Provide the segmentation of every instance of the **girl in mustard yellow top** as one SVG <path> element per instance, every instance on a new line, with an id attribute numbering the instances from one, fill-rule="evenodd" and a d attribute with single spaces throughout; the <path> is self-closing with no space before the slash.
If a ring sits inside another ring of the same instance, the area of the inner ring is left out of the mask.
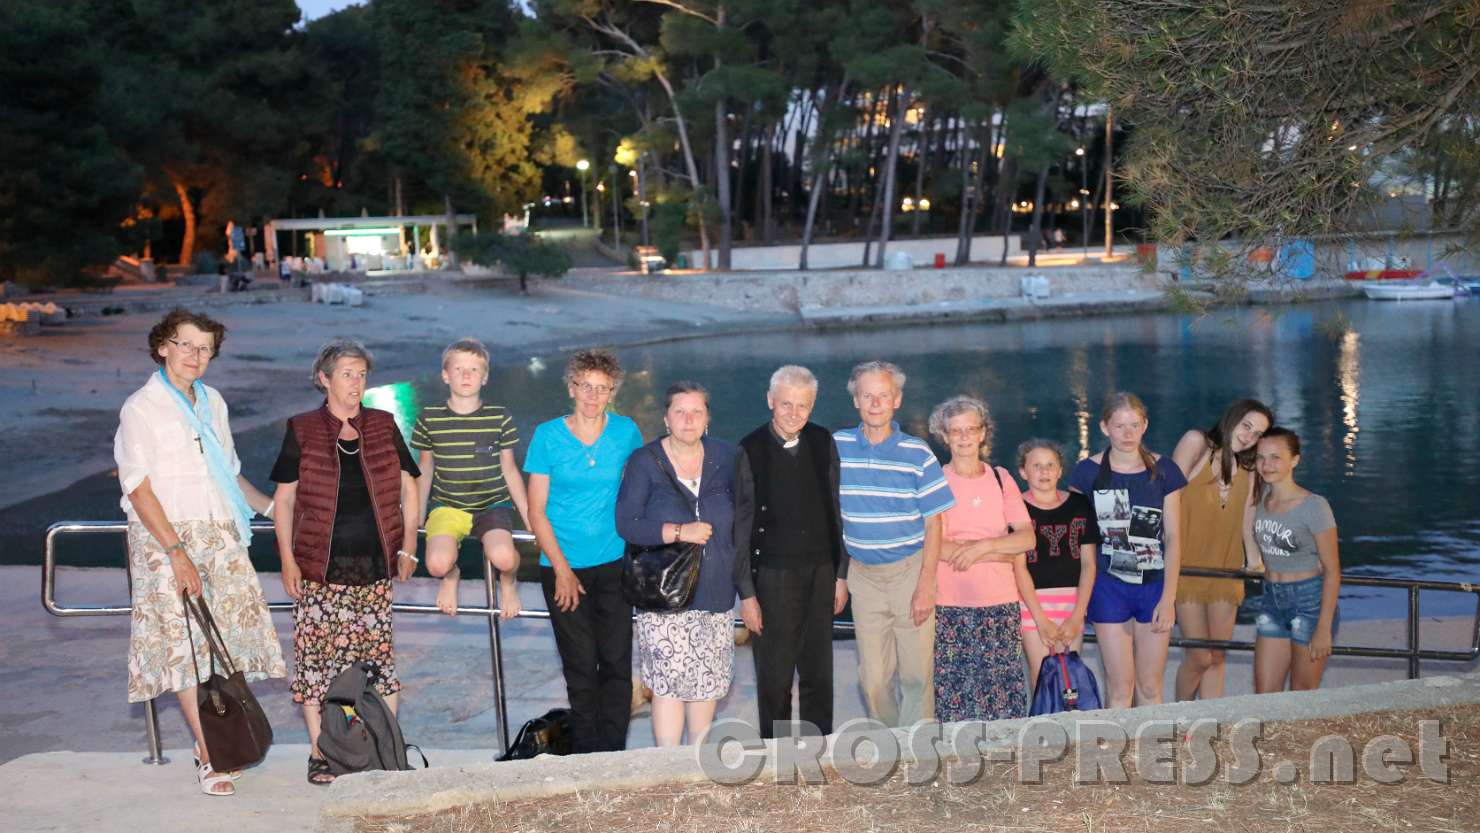
<path id="1" fill-rule="evenodd" d="M 1208 429 L 1187 431 L 1175 449 L 1172 457 L 1189 481 L 1182 498 L 1182 566 L 1233 571 L 1258 562 L 1245 556 L 1242 533 L 1243 521 L 1253 499 L 1253 475 L 1255 445 L 1274 420 L 1271 410 L 1258 400 L 1246 399 L 1232 403 L 1215 425 Z M 1176 600 L 1177 622 L 1183 638 L 1225 640 L 1232 638 L 1237 610 L 1244 596 L 1242 580 L 1183 575 L 1178 584 Z M 1224 651 L 1213 649 L 1187 648 L 1176 676 L 1176 696 L 1178 700 L 1221 698 L 1224 692 Z"/>

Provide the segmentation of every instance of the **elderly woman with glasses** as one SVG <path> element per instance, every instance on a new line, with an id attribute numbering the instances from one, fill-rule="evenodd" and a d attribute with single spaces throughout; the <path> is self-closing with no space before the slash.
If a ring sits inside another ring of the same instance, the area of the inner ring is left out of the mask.
<path id="1" fill-rule="evenodd" d="M 989 465 L 994 428 L 986 403 L 972 396 L 956 396 L 936 406 L 929 419 L 930 432 L 951 451 L 943 473 L 956 503 L 944 513 L 943 540 L 937 573 L 936 630 L 934 653 L 935 715 L 941 722 L 1016 718 L 1028 714 L 1020 639 L 1019 577 L 1026 578 L 1026 552 L 1034 547 L 1033 527 L 1017 483 L 1006 469 Z"/>
<path id="2" fill-rule="evenodd" d="M 200 790 L 208 795 L 230 796 L 239 773 L 213 770 L 199 722 L 196 687 L 202 680 L 191 660 L 192 651 L 204 661 L 209 652 L 200 627 L 188 628 L 182 591 L 203 600 L 220 627 L 227 651 L 248 681 L 287 674 L 274 627 L 248 553 L 251 515 L 272 513 L 271 501 L 241 476 L 226 405 L 219 392 L 200 381 L 224 341 L 225 327 L 207 316 L 176 308 L 153 327 L 148 336 L 149 354 L 158 367 L 122 407 L 114 448 L 126 516 L 132 603 L 128 672 L 128 700 L 141 703 L 173 690 L 195 741 L 196 774 Z"/>
<path id="3" fill-rule="evenodd" d="M 627 458 L 644 443 L 635 422 L 607 409 L 622 380 L 622 369 L 611 352 L 584 349 L 571 356 L 563 378 L 574 405 L 571 413 L 538 425 L 533 433 L 525 460 L 529 521 L 541 552 L 541 581 L 567 688 L 575 752 L 621 751 L 626 745 L 631 708 L 632 610 L 621 590 L 623 543 L 616 526 L 617 496 Z"/>
<path id="4" fill-rule="evenodd" d="M 290 688 L 294 701 L 303 704 L 311 745 L 307 778 L 315 786 L 330 783 L 334 777 L 318 749 L 321 701 L 337 673 L 357 662 L 374 665 L 374 685 L 395 711 L 401 685 L 396 673 L 392 633 L 392 577 L 404 582 L 415 569 L 419 509 L 417 484 L 418 468 L 391 413 L 360 405 L 374 358 L 357 340 L 333 339 L 321 348 L 311 370 L 311 381 L 327 397 L 318 409 L 291 417 L 271 478 L 276 484 L 276 532 L 284 589 L 294 601 L 295 672 Z"/>

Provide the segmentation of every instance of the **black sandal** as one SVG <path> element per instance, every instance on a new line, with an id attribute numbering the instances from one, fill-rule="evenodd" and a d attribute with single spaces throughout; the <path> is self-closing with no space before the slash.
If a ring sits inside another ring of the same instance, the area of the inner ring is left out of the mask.
<path id="1" fill-rule="evenodd" d="M 335 780 L 327 760 L 310 756 L 308 760 L 307 771 L 307 782 L 315 786 L 327 786 Z M 329 776 L 326 780 L 323 776 Z"/>

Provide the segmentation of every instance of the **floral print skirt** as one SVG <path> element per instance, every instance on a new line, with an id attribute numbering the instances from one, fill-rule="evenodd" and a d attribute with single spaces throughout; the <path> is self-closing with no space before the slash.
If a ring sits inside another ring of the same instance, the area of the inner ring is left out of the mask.
<path id="1" fill-rule="evenodd" d="M 355 662 L 363 661 L 377 666 L 374 685 L 381 694 L 387 696 L 400 690 L 401 684 L 396 674 L 392 632 L 392 585 L 388 578 L 365 585 L 324 584 L 303 580 L 303 594 L 294 607 L 294 641 L 295 667 L 290 689 L 294 702 L 314 704 L 321 702 L 336 674 Z"/>
<path id="2" fill-rule="evenodd" d="M 937 606 L 936 611 L 936 632 L 934 658 L 935 716 L 941 722 L 1009 719 L 1027 716 L 1027 694 L 1021 646 L 1020 606 L 1015 602 L 986 607 Z"/>
<path id="3" fill-rule="evenodd" d="M 674 612 L 641 611 L 635 616 L 634 631 L 641 680 L 658 696 L 687 701 L 716 700 L 727 694 L 732 682 L 734 648 L 734 627 L 731 615 L 700 610 L 686 610 Z"/>
<path id="4" fill-rule="evenodd" d="M 184 607 L 168 554 L 141 523 L 133 522 L 127 528 L 132 607 L 127 686 L 128 702 L 148 701 L 164 693 L 188 689 L 210 676 L 209 649 L 201 629 L 193 622 L 187 635 Z M 258 579 L 232 522 L 186 521 L 172 524 L 203 581 L 202 596 L 220 630 L 227 651 L 248 682 L 287 675 L 282 652 Z M 192 636 L 200 673 L 198 678 L 192 658 Z"/>

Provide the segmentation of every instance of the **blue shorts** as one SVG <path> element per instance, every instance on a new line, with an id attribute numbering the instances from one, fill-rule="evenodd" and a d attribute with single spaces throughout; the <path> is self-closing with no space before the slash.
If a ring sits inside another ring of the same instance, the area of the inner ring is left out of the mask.
<path id="1" fill-rule="evenodd" d="M 1104 572 L 1097 572 L 1091 597 L 1087 606 L 1086 618 L 1090 623 L 1118 624 L 1126 622 L 1133 618 L 1140 624 L 1151 623 L 1157 605 L 1161 599 L 1164 585 L 1161 579 L 1137 585 L 1125 582 Z"/>
<path id="2" fill-rule="evenodd" d="M 1319 619 L 1324 581 L 1322 576 L 1318 575 L 1294 582 L 1264 582 L 1259 612 L 1256 619 L 1257 634 L 1258 638 L 1289 639 L 1300 645 L 1309 645 Z M 1339 608 L 1333 612 L 1332 627 L 1333 640 L 1339 629 Z"/>

